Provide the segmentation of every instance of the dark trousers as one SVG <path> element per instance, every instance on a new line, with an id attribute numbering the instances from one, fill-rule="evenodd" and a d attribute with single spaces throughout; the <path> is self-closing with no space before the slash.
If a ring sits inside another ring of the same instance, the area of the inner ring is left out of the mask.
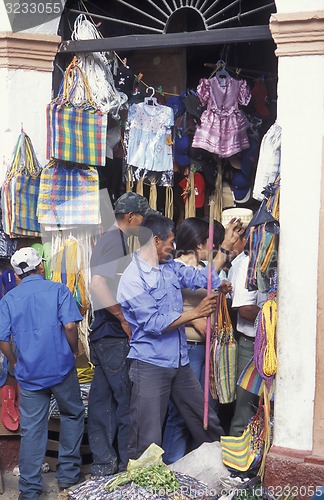
<path id="1" fill-rule="evenodd" d="M 254 416 L 257 410 L 259 398 L 250 392 L 238 386 L 236 388 L 236 396 L 235 411 L 231 423 L 229 435 L 234 436 L 240 436 L 243 432 L 248 422 L 252 416 Z M 237 379 L 238 379 L 244 369 L 254 355 L 254 339 L 241 334 L 238 341 L 238 356 Z"/>
<path id="2" fill-rule="evenodd" d="M 217 441 L 224 432 L 215 411 L 209 407 L 208 429 L 204 430 L 203 423 L 204 401 L 204 395 L 198 379 L 189 364 L 175 368 L 167 368 L 161 367 L 137 360 L 131 360 L 130 371 L 130 377 L 132 389 L 131 394 L 129 442 L 128 448 L 129 458 L 137 459 L 152 442 L 161 446 L 162 440 L 162 429 L 170 397 L 183 418 L 188 429 L 198 446 L 205 442 Z"/>
<path id="3" fill-rule="evenodd" d="M 91 343 L 91 360 L 95 367 L 95 371 L 90 391 L 88 407 L 88 432 L 89 444 L 93 457 L 92 474 L 101 476 L 111 474 L 123 469 L 127 466 L 127 449 L 129 426 L 130 385 L 128 375 L 128 366 L 127 355 L 129 351 L 128 339 L 107 337 Z M 114 442 L 117 435 L 118 456 L 114 447 Z"/>

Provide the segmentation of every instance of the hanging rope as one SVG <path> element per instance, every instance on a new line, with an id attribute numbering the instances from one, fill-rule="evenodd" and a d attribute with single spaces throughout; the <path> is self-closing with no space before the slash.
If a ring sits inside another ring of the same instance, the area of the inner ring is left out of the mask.
<path id="1" fill-rule="evenodd" d="M 174 211 L 174 207 L 173 188 L 170 186 L 166 186 L 166 192 L 165 211 L 165 217 L 167 217 L 171 219 L 173 219 Z"/>
<path id="2" fill-rule="evenodd" d="M 120 117 L 120 109 L 127 103 L 128 99 L 127 95 L 118 91 L 115 87 L 110 61 L 103 52 L 95 52 L 87 54 L 78 54 L 79 64 L 86 74 L 91 90 L 93 100 L 98 108 L 105 113 L 110 113 L 114 119 L 118 120 Z M 74 24 L 74 30 L 71 36 L 71 40 L 85 40 L 102 38 L 95 25 L 82 14 L 78 16 Z M 78 94 L 83 93 L 83 91 L 77 83 L 76 90 L 76 101 L 78 98 Z"/>
<path id="3" fill-rule="evenodd" d="M 269 299 L 263 304 L 262 308 L 257 317 L 257 323 L 255 343 L 254 354 L 254 359 L 255 365 L 261 377 L 267 380 L 272 379 L 277 370 L 276 339 L 277 309 L 277 305 L 276 298 L 274 297 Z"/>

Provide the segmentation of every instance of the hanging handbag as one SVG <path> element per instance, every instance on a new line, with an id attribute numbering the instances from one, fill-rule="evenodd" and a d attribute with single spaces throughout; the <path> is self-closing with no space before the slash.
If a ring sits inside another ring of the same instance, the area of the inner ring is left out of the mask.
<path id="1" fill-rule="evenodd" d="M 63 86 L 63 92 L 47 106 L 47 155 L 48 159 L 53 158 L 86 165 L 95 165 L 104 166 L 106 162 L 107 114 L 102 113 L 95 105 L 92 101 L 88 82 L 86 76 L 77 63 L 77 58 L 75 57 L 65 71 Z M 81 80 L 84 91 L 84 98 L 76 104 L 75 93 L 80 80 Z"/>
<path id="2" fill-rule="evenodd" d="M 10 167 L 7 172 L 5 181 L 2 187 L 1 199 L 2 211 L 2 218 L 4 231 L 11 237 L 19 236 L 40 237 L 40 226 L 38 222 L 36 213 L 39 188 L 40 176 L 42 169 L 36 157 L 30 138 L 22 131 L 15 146 L 14 157 Z"/>
<path id="3" fill-rule="evenodd" d="M 57 160 L 53 160 L 43 169 L 40 180 L 40 188 L 38 200 L 37 213 L 39 223 L 52 226 L 59 228 L 63 226 L 86 225 L 100 224 L 99 181 L 97 169 L 90 167 L 81 167 L 80 165 L 63 163 Z"/>
<path id="4" fill-rule="evenodd" d="M 234 337 L 232 325 L 227 306 L 226 298 L 223 293 L 219 293 L 216 307 L 214 332 L 211 341 L 210 372 L 210 390 L 214 399 L 218 398 L 220 403 L 225 404 L 232 402 L 235 398 L 236 388 L 237 354 L 237 343 Z"/>
<path id="5" fill-rule="evenodd" d="M 271 430 L 270 421 L 270 405 L 268 392 L 265 389 L 260 401 L 258 411 L 250 420 L 244 430 L 241 436 L 236 437 L 232 436 L 221 436 L 220 441 L 222 452 L 222 456 L 225 466 L 236 471 L 245 472 L 257 466 L 259 475 L 263 476 L 265 463 L 266 459 L 266 455 L 270 447 Z"/>

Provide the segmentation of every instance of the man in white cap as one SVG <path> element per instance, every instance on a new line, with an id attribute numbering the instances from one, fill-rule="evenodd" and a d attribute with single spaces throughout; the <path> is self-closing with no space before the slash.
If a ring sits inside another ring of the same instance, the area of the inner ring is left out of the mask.
<path id="1" fill-rule="evenodd" d="M 64 489 L 76 484 L 82 480 L 80 446 L 84 430 L 84 410 L 75 366 L 75 362 L 78 352 L 78 339 L 76 322 L 82 321 L 82 317 L 70 290 L 63 284 L 45 280 L 42 258 L 35 248 L 25 247 L 15 252 L 11 259 L 11 263 L 15 272 L 21 280 L 21 284 L 8 292 L 0 302 L 0 348 L 14 368 L 17 381 L 20 385 L 20 414 L 21 436 L 19 460 L 19 487 L 21 500 L 38 500 L 43 490 L 41 468 L 47 448 L 49 407 L 51 395 L 55 396 L 60 412 L 60 442 L 56 477 L 57 477 L 59 489 Z M 12 338 L 16 346 L 16 353 L 12 352 L 10 342 Z"/>

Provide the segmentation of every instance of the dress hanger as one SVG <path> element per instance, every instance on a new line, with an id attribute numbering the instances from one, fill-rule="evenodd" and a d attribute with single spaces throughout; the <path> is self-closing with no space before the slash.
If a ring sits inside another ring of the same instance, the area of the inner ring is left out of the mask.
<path id="1" fill-rule="evenodd" d="M 154 97 L 153 97 L 155 93 L 155 89 L 152 87 L 147 87 L 146 92 L 147 94 L 150 89 L 152 92 L 150 96 L 145 98 L 144 100 L 144 104 L 155 106 L 158 104 L 157 101 L 158 100 Z"/>
<path id="2" fill-rule="evenodd" d="M 226 64 L 223 60 L 219 60 L 217 63 L 216 68 L 218 68 L 216 72 L 216 77 L 219 79 L 225 79 L 231 77 L 226 69 Z"/>

